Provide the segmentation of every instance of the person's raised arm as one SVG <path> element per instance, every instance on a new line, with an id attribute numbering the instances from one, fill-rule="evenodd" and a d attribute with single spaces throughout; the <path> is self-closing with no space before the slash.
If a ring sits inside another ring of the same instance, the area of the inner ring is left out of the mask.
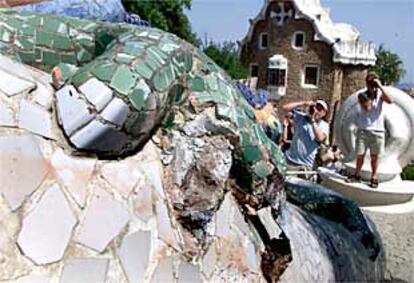
<path id="1" fill-rule="evenodd" d="M 389 104 L 393 103 L 393 101 L 389 95 L 388 96 L 387 91 L 383 86 L 380 80 L 379 79 L 375 79 L 377 80 L 374 80 L 376 84 L 377 84 L 379 89 L 382 91 L 382 95 L 381 97 L 382 101 L 383 101 Z"/>
<path id="2" fill-rule="evenodd" d="M 300 101 L 298 102 L 294 102 L 288 103 L 284 105 L 282 107 L 284 111 L 289 112 L 297 108 L 305 106 L 307 107 L 315 105 L 315 102 L 313 101 Z"/>

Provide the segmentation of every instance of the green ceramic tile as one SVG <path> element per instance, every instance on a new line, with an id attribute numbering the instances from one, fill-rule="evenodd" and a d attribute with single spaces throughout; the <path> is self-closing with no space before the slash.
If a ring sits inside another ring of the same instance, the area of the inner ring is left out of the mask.
<path id="1" fill-rule="evenodd" d="M 193 79 L 192 78 L 191 85 L 191 89 L 196 92 L 201 92 L 205 91 L 205 83 L 203 79 L 200 77 L 198 76 Z"/>
<path id="2" fill-rule="evenodd" d="M 71 82 L 78 86 L 79 86 L 88 80 L 91 76 L 88 72 L 84 71 L 79 71 L 72 77 Z"/>
<path id="3" fill-rule="evenodd" d="M 111 81 L 111 79 L 114 74 L 117 66 L 112 63 L 108 63 L 108 64 L 101 65 L 94 68 L 91 71 L 97 78 L 103 81 Z"/>
<path id="4" fill-rule="evenodd" d="M 27 23 L 32 26 L 38 26 L 42 25 L 43 21 L 43 17 L 36 16 L 32 16 L 27 19 Z"/>
<path id="5" fill-rule="evenodd" d="M 211 75 L 209 76 L 205 79 L 208 89 L 214 91 L 218 90 L 218 84 L 217 80 L 215 76 L 211 76 Z"/>
<path id="6" fill-rule="evenodd" d="M 157 72 L 152 80 L 152 84 L 155 89 L 156 90 L 160 92 L 166 91 L 171 84 L 172 84 L 175 79 L 175 76 L 171 65 L 167 65 L 162 68 Z"/>
<path id="7" fill-rule="evenodd" d="M 52 37 L 53 43 L 53 48 L 64 50 L 67 50 L 71 48 L 72 47 L 72 43 L 70 39 L 68 37 L 64 36 L 53 35 Z"/>
<path id="8" fill-rule="evenodd" d="M 142 62 L 143 63 L 139 63 L 134 66 L 135 71 L 141 76 L 146 79 L 150 79 L 152 76 L 153 72 L 147 65 Z"/>
<path id="9" fill-rule="evenodd" d="M 42 55 L 42 60 L 45 65 L 53 67 L 59 64 L 61 60 L 59 54 L 53 51 L 43 50 Z"/>
<path id="10" fill-rule="evenodd" d="M 242 147 L 246 147 L 251 146 L 250 135 L 249 133 L 245 131 L 241 131 L 240 134 L 240 146 Z"/>
<path id="11" fill-rule="evenodd" d="M 33 47 L 33 43 L 25 37 L 19 36 L 18 36 L 16 40 L 16 44 L 21 45 L 19 46 L 23 49 L 32 49 Z"/>
<path id="12" fill-rule="evenodd" d="M 175 102 L 180 103 L 182 101 L 184 92 L 185 90 L 183 86 L 179 84 L 176 84 L 170 89 L 169 94 Z"/>
<path id="13" fill-rule="evenodd" d="M 77 57 L 75 52 L 68 52 L 66 53 L 62 52 L 61 54 L 60 52 L 62 62 L 65 63 L 75 65 L 77 65 Z"/>
<path id="14" fill-rule="evenodd" d="M 93 57 L 87 50 L 82 48 L 83 49 L 77 50 L 77 59 L 79 63 L 84 63 L 89 62 L 91 61 Z"/>
<path id="15" fill-rule="evenodd" d="M 22 28 L 18 30 L 18 34 L 20 34 L 28 36 L 34 36 L 35 34 L 35 28 L 31 26 L 27 25 L 23 25 L 23 27 Z"/>
<path id="16" fill-rule="evenodd" d="M 119 63 L 123 64 L 127 64 L 131 63 L 134 59 L 135 58 L 134 56 L 123 53 L 120 53 L 116 55 L 116 59 L 115 60 Z"/>
<path id="17" fill-rule="evenodd" d="M 42 27 L 45 31 L 49 31 L 52 32 L 57 33 L 61 27 L 61 23 L 58 19 L 50 17 L 45 17 L 43 23 L 43 27 Z"/>
<path id="18" fill-rule="evenodd" d="M 12 34 L 12 33 L 7 30 L 3 28 L 1 29 L 0 30 L 0 40 L 4 42 L 11 42 L 12 36 L 11 38 Z"/>
<path id="19" fill-rule="evenodd" d="M 242 149 L 242 153 L 244 158 L 247 162 L 256 162 L 262 159 L 262 155 L 260 150 L 259 147 L 255 146 L 250 146 L 252 147 L 246 147 Z"/>
<path id="20" fill-rule="evenodd" d="M 123 65 L 118 67 L 113 77 L 112 78 L 110 86 L 116 90 L 118 92 L 122 94 L 127 95 L 129 92 L 134 86 L 137 78 L 130 70 L 127 66 Z"/>
<path id="21" fill-rule="evenodd" d="M 162 62 L 156 59 L 158 58 L 155 57 L 147 54 L 146 58 L 145 56 L 145 61 L 146 65 L 152 69 L 154 71 L 158 70 L 162 65 Z"/>
<path id="22" fill-rule="evenodd" d="M 214 102 L 214 98 L 208 93 L 204 92 L 202 93 L 198 93 L 196 94 L 196 98 L 199 104 L 202 105 L 209 103 Z"/>
<path id="23" fill-rule="evenodd" d="M 15 18 L 10 18 L 10 17 L 6 19 L 3 22 L 7 24 L 9 26 L 16 30 L 18 30 L 22 28 L 23 26 L 23 22 Z"/>
<path id="24" fill-rule="evenodd" d="M 138 110 L 142 110 L 145 104 L 145 102 L 147 98 L 147 94 L 141 89 L 134 89 L 129 95 L 130 100 L 133 106 Z"/>
<path id="25" fill-rule="evenodd" d="M 212 72 L 218 72 L 219 69 L 218 69 L 217 65 L 216 65 L 213 63 L 207 63 L 207 69 Z"/>
<path id="26" fill-rule="evenodd" d="M 217 114 L 221 117 L 228 120 L 233 120 L 233 111 L 232 107 L 230 107 L 226 105 L 218 104 L 217 109 Z"/>
<path id="27" fill-rule="evenodd" d="M 140 45 L 138 43 L 136 44 L 129 44 L 123 47 L 122 49 L 125 53 L 133 55 L 137 57 L 137 56 L 141 56 L 144 52 L 144 48 Z"/>
<path id="28" fill-rule="evenodd" d="M 40 30 L 36 30 L 35 35 L 35 41 L 36 45 L 39 45 L 49 47 L 52 45 L 52 39 L 51 34 L 45 32 Z"/>
<path id="29" fill-rule="evenodd" d="M 265 161 L 261 161 L 257 163 L 254 168 L 254 171 L 257 177 L 262 178 L 266 177 L 271 174 L 271 172 L 268 165 Z"/>
<path id="30" fill-rule="evenodd" d="M 21 61 L 22 62 L 26 64 L 30 64 L 34 62 L 36 59 L 35 53 L 33 52 L 27 51 L 18 51 L 18 56 Z"/>

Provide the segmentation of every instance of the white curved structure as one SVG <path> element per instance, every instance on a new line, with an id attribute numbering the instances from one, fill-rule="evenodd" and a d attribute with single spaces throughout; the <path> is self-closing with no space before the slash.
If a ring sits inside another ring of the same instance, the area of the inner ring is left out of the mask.
<path id="1" fill-rule="evenodd" d="M 319 172 L 325 186 L 347 196 L 355 201 L 360 205 L 366 207 L 388 207 L 395 204 L 412 203 L 414 196 L 414 182 L 402 181 L 400 177 L 403 168 L 409 164 L 414 158 L 414 100 L 401 90 L 391 87 L 387 87 L 387 92 L 393 101 L 393 104 L 384 104 L 385 121 L 386 131 L 386 142 L 384 154 L 380 159 L 379 164 L 378 176 L 380 183 L 378 189 L 372 189 L 367 185 L 359 183 L 347 183 L 344 181 L 345 177 L 321 167 Z M 335 136 L 336 142 L 347 159 L 345 165 L 349 175 L 355 171 L 355 139 L 356 127 L 354 122 L 354 118 L 359 108 L 356 93 L 345 101 L 337 115 L 335 126 Z M 371 177 L 370 159 L 369 153 L 366 155 L 361 177 L 364 181 L 369 181 Z"/>
<path id="2" fill-rule="evenodd" d="M 393 100 L 393 104 L 384 104 L 384 108 L 386 129 L 386 144 L 384 154 L 380 161 L 379 172 L 379 179 L 383 182 L 398 178 L 403 168 L 408 165 L 410 161 L 414 160 L 414 110 L 412 98 L 402 91 L 392 87 L 387 87 L 387 92 Z M 351 162 L 345 165 L 351 171 L 355 167 L 354 163 L 355 159 L 355 129 L 354 118 L 359 108 L 356 93 L 344 102 L 336 118 L 335 129 L 335 134 L 336 142 L 344 154 Z M 367 154 L 362 174 L 363 179 L 370 180 L 370 173 L 369 154 Z"/>

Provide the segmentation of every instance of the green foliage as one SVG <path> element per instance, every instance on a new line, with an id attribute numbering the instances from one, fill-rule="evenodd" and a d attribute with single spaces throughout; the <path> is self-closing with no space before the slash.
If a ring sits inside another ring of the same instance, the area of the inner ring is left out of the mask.
<path id="1" fill-rule="evenodd" d="M 410 181 L 414 181 L 414 165 L 410 165 L 406 167 L 403 171 L 401 175 L 401 178 L 404 180 Z"/>
<path id="2" fill-rule="evenodd" d="M 210 41 L 209 43 L 203 46 L 203 50 L 211 59 L 228 73 L 232 78 L 237 79 L 247 78 L 248 74 L 248 69 L 241 63 L 240 58 L 240 52 L 239 48 L 237 44 L 233 42 L 225 42 L 221 44 Z"/>
<path id="3" fill-rule="evenodd" d="M 190 21 L 184 11 L 191 9 L 191 0 L 150 0 L 152 1 L 144 0 L 123 0 L 124 6 L 128 12 L 139 15 L 143 20 L 147 20 L 155 27 L 174 34 L 195 45 L 200 45 L 196 35 L 192 31 Z"/>
<path id="4" fill-rule="evenodd" d="M 381 81 L 386 85 L 392 85 L 399 82 L 406 72 L 403 67 L 403 63 L 400 57 L 396 54 L 387 49 L 385 49 L 383 45 L 380 45 L 376 52 L 377 60 L 376 65 L 373 69 L 380 77 Z"/>

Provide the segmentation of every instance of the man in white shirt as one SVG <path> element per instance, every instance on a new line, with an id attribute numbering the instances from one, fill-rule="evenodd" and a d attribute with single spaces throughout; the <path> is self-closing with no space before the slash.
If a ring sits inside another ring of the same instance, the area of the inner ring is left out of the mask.
<path id="1" fill-rule="evenodd" d="M 366 82 L 367 88 L 358 93 L 359 111 L 355 122 L 357 127 L 356 144 L 356 152 L 357 156 L 356 167 L 356 171 L 354 175 L 348 178 L 347 182 L 359 182 L 365 155 L 367 150 L 370 149 L 372 174 L 371 179 L 371 188 L 378 188 L 378 178 L 377 174 L 378 166 L 378 159 L 384 150 L 385 138 L 385 129 L 383 109 L 383 102 L 392 103 L 392 101 L 384 89 L 379 78 L 375 73 L 371 72 L 366 78 Z"/>

